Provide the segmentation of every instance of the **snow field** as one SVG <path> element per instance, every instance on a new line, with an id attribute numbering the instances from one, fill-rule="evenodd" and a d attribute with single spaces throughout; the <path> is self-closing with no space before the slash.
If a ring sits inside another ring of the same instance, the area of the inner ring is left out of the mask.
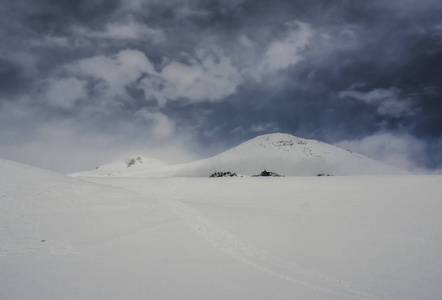
<path id="1" fill-rule="evenodd" d="M 349 176 L 342 177 L 252 178 L 224 178 L 220 179 L 190 178 L 147 179 L 143 178 L 105 179 L 92 179 L 144 193 L 159 193 L 162 202 L 212 245 L 237 260 L 271 276 L 326 293 L 328 298 L 399 299 L 433 298 L 441 293 L 438 283 L 442 275 L 440 267 L 442 262 L 440 251 L 442 247 L 440 214 L 442 210 L 440 176 Z M 316 293 L 306 293 L 307 299 Z"/>
<path id="2" fill-rule="evenodd" d="M 84 178 L 91 182 L 61 175 L 0 159 L 0 299 L 269 299 L 442 299 L 442 226 L 441 176 L 366 176 L 255 178 Z"/>

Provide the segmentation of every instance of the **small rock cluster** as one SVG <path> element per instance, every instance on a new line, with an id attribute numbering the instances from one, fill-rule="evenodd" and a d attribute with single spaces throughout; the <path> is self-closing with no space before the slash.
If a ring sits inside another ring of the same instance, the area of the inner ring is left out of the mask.
<path id="1" fill-rule="evenodd" d="M 237 177 L 237 174 L 236 173 L 228 172 L 216 172 L 210 175 L 211 178 L 222 177 Z"/>
<path id="2" fill-rule="evenodd" d="M 127 166 L 127 167 L 131 167 L 133 164 L 134 166 L 137 161 L 140 163 L 142 163 L 142 160 L 140 156 L 135 159 L 136 158 L 129 158 L 125 160 L 125 162 Z"/>
<path id="3" fill-rule="evenodd" d="M 276 174 L 278 173 L 270 172 L 265 170 L 260 173 L 261 174 L 256 175 L 252 175 L 252 177 L 284 177 L 284 175 Z"/>
<path id="4" fill-rule="evenodd" d="M 209 177 L 213 178 L 220 177 L 235 177 L 239 176 L 235 173 L 231 172 L 227 171 L 229 172 L 216 172 L 210 175 Z M 265 170 L 260 173 L 261 174 L 253 175 L 251 176 L 254 177 L 286 177 L 283 175 L 281 175 L 274 172 L 270 172 Z"/>

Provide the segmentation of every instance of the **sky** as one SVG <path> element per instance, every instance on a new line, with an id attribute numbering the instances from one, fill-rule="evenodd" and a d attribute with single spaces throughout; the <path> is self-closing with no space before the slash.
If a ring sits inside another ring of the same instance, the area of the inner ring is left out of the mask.
<path id="1" fill-rule="evenodd" d="M 309 139 L 316 139 L 356 151 L 395 166 L 420 172 L 440 173 L 442 169 L 442 2 L 438 0 L 379 0 L 365 1 L 343 0 L 278 0 L 268 1 L 246 0 L 19 0 L 11 1 L 1 0 L 0 10 L 0 157 L 26 163 L 64 173 L 91 169 L 98 165 L 128 156 L 141 154 L 175 163 L 211 156 L 261 134 L 282 132 Z"/>

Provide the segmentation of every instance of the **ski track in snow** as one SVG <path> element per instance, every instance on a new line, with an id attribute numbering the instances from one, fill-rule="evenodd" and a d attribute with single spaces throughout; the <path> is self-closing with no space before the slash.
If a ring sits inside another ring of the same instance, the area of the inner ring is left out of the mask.
<path id="1" fill-rule="evenodd" d="M 164 189 L 168 193 L 163 195 L 156 195 L 161 206 L 171 211 L 217 249 L 219 249 L 233 258 L 254 268 L 264 273 L 316 290 L 342 298 L 363 299 L 376 299 L 377 297 L 362 291 L 357 287 L 349 284 L 343 281 L 330 278 L 316 271 L 305 269 L 296 263 L 283 260 L 270 254 L 266 251 L 255 247 L 251 245 L 246 241 L 238 237 L 216 225 L 206 218 L 195 209 L 188 206 L 179 201 L 181 185 L 181 180 L 180 183 L 170 184 Z M 175 178 L 174 182 L 179 181 Z"/>

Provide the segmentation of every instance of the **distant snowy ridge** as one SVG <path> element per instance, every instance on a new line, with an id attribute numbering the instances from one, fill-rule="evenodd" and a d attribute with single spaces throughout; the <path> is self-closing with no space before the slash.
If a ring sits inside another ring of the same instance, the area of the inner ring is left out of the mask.
<path id="1" fill-rule="evenodd" d="M 265 170 L 288 176 L 347 175 L 396 175 L 409 174 L 407 172 L 374 160 L 363 155 L 315 140 L 303 139 L 288 134 L 276 133 L 259 136 L 243 143 L 238 146 L 210 158 L 183 164 L 171 165 L 147 158 L 140 158 L 140 162 L 133 158 L 129 161 L 134 163 L 129 167 L 128 161 L 111 163 L 100 167 L 96 170 L 71 174 L 73 176 L 100 176 L 129 177 L 133 176 L 148 177 L 180 176 L 185 177 L 207 177 L 215 172 L 233 172 L 243 175 L 253 175 L 258 174 Z"/>
<path id="2" fill-rule="evenodd" d="M 114 177 L 126 177 L 137 176 L 143 174 L 151 172 L 157 175 L 162 174 L 162 172 L 167 170 L 170 166 L 166 163 L 156 159 L 150 158 L 143 156 L 134 155 L 126 158 L 122 160 L 98 166 L 95 170 L 70 174 L 70 176 L 75 177 L 83 176 Z"/>

